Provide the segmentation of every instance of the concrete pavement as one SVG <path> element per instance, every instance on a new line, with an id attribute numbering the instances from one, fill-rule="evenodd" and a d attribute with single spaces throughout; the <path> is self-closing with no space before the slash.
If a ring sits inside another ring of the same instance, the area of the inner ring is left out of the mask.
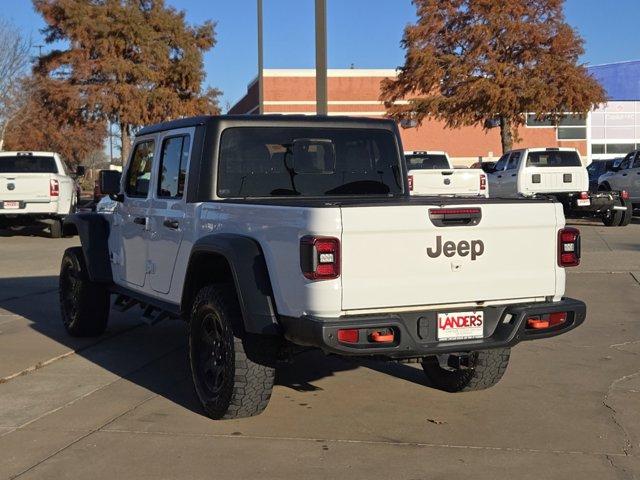
<path id="1" fill-rule="evenodd" d="M 264 415 L 248 419 L 217 422 L 204 418 L 193 394 L 186 362 L 184 324 L 166 321 L 150 328 L 139 321 L 136 312 L 112 315 L 109 331 L 101 339 L 79 341 L 64 334 L 59 317 L 56 294 L 58 266 L 62 251 L 78 239 L 55 240 L 21 235 L 0 237 L 0 378 L 6 379 L 0 385 L 0 478 L 291 478 L 410 479 L 455 478 L 568 478 L 627 479 L 640 478 L 640 274 L 640 223 L 624 228 L 605 228 L 590 222 L 577 222 L 583 233 L 583 263 L 568 276 L 568 295 L 587 300 L 590 315 L 582 327 L 562 337 L 518 345 L 512 352 L 511 363 L 503 381 L 488 391 L 451 395 L 428 388 L 421 371 L 414 366 L 346 361 L 310 351 L 292 365 L 280 368 L 272 400 Z"/>

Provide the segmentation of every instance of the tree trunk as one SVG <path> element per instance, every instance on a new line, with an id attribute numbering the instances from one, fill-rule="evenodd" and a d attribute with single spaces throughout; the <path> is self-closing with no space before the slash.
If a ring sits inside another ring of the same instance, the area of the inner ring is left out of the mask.
<path id="1" fill-rule="evenodd" d="M 120 123 L 121 152 L 121 165 L 124 167 L 128 160 L 131 149 L 131 142 L 129 132 L 129 125 L 125 123 Z"/>
<path id="2" fill-rule="evenodd" d="M 512 126 L 510 120 L 506 117 L 500 116 L 500 129 L 502 152 L 503 154 L 512 149 L 513 145 L 513 137 Z"/>

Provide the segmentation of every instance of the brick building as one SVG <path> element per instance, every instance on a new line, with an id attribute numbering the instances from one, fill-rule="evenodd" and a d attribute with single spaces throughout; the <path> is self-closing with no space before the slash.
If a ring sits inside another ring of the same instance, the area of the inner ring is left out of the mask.
<path id="1" fill-rule="evenodd" d="M 420 127 L 401 129 L 405 150 L 443 150 L 448 152 L 456 165 L 468 165 L 482 158 L 486 160 L 494 159 L 501 154 L 499 128 L 486 131 L 479 127 L 465 127 L 458 129 L 447 129 L 441 121 L 424 121 Z M 328 71 L 329 115 L 339 115 L 381 117 L 385 115 L 384 105 L 379 100 L 381 80 L 395 76 L 395 70 L 340 69 Z M 315 114 L 315 71 L 311 69 L 298 70 L 290 69 L 265 69 L 264 74 L 264 113 L 295 114 Z M 529 116 L 528 125 L 521 128 L 519 146 L 554 146 L 575 147 L 584 155 L 588 155 L 587 124 L 585 119 L 568 117 L 559 128 L 544 124 Z M 229 113 L 240 114 L 244 113 L 257 114 L 259 110 L 258 79 L 248 85 L 247 94 L 230 109 Z"/>

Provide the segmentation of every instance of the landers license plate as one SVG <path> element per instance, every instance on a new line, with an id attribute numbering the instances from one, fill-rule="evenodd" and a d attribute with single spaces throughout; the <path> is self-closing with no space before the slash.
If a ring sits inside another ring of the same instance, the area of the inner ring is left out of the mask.
<path id="1" fill-rule="evenodd" d="M 20 207 L 20 203 L 17 201 L 7 201 L 3 202 L 3 208 L 6 209 L 19 209 Z"/>
<path id="2" fill-rule="evenodd" d="M 577 206 L 590 206 L 590 199 L 577 199 Z"/>
<path id="3" fill-rule="evenodd" d="M 482 338 L 484 335 L 484 315 L 482 311 L 471 311 L 467 312 L 437 313 L 437 336 L 438 340 L 450 341 L 451 340 L 460 340 Z"/>

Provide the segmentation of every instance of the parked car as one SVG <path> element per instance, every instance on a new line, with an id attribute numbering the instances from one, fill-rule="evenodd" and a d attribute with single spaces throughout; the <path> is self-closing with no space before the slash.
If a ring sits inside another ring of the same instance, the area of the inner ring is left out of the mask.
<path id="1" fill-rule="evenodd" d="M 616 159 L 596 160 L 592 161 L 587 168 L 589 179 L 589 190 L 592 192 L 598 192 L 599 180 L 600 176 L 607 172 L 614 172 L 618 170 L 623 158 L 614 158 Z"/>
<path id="2" fill-rule="evenodd" d="M 42 222 L 49 226 L 51 237 L 60 238 L 63 233 L 61 220 L 76 211 L 79 199 L 79 187 L 75 178 L 84 174 L 84 168 L 79 166 L 75 173 L 71 173 L 64 161 L 56 152 L 0 152 L 0 225 L 5 227 Z"/>
<path id="3" fill-rule="evenodd" d="M 490 173 L 494 171 L 495 169 L 496 162 L 492 161 L 478 161 L 480 162 L 476 162 L 469 167 L 472 169 L 480 169 L 484 171 L 486 173 Z"/>
<path id="4" fill-rule="evenodd" d="M 423 195 L 474 196 L 488 197 L 487 176 L 481 169 L 455 169 L 445 151 L 408 151 L 404 153 L 408 170 L 409 188 L 412 195 Z"/>
<path id="5" fill-rule="evenodd" d="M 640 150 L 636 150 L 626 155 L 617 168 L 611 171 L 603 173 L 599 178 L 599 190 L 604 192 L 624 190 L 628 192 L 630 200 L 635 208 L 640 208 Z"/>
<path id="6" fill-rule="evenodd" d="M 497 384 L 507 368 L 511 348 L 519 342 L 560 335 L 580 325 L 586 317 L 585 303 L 565 297 L 565 268 L 580 264 L 579 231 L 566 227 L 561 205 L 548 199 L 489 200 L 484 198 L 410 197 L 398 126 L 393 121 L 360 118 L 252 115 L 185 118 L 139 130 L 125 172 L 101 171 L 101 190 L 117 202 L 113 214 L 80 213 L 65 220 L 81 237 L 81 246 L 68 249 L 61 260 L 60 287 L 61 315 L 67 331 L 74 336 L 100 336 L 107 326 L 112 294 L 117 296 L 115 307 L 123 311 L 139 304 L 150 322 L 169 317 L 188 320 L 188 347 L 193 383 L 204 410 L 212 418 L 234 418 L 258 414 L 266 408 L 273 390 L 275 361 L 312 347 L 337 355 L 393 360 L 418 359 L 433 386 L 452 392 L 478 390 Z"/>
<path id="7" fill-rule="evenodd" d="M 566 216 L 592 216 L 600 218 L 606 226 L 625 226 L 630 223 L 632 216 L 632 207 L 626 191 L 608 191 L 590 192 L 588 173 L 577 150 L 572 148 L 530 148 L 509 151 L 499 159 L 493 172 L 488 175 L 491 196 L 507 198 L 545 196 L 554 198 L 561 202 Z"/>

